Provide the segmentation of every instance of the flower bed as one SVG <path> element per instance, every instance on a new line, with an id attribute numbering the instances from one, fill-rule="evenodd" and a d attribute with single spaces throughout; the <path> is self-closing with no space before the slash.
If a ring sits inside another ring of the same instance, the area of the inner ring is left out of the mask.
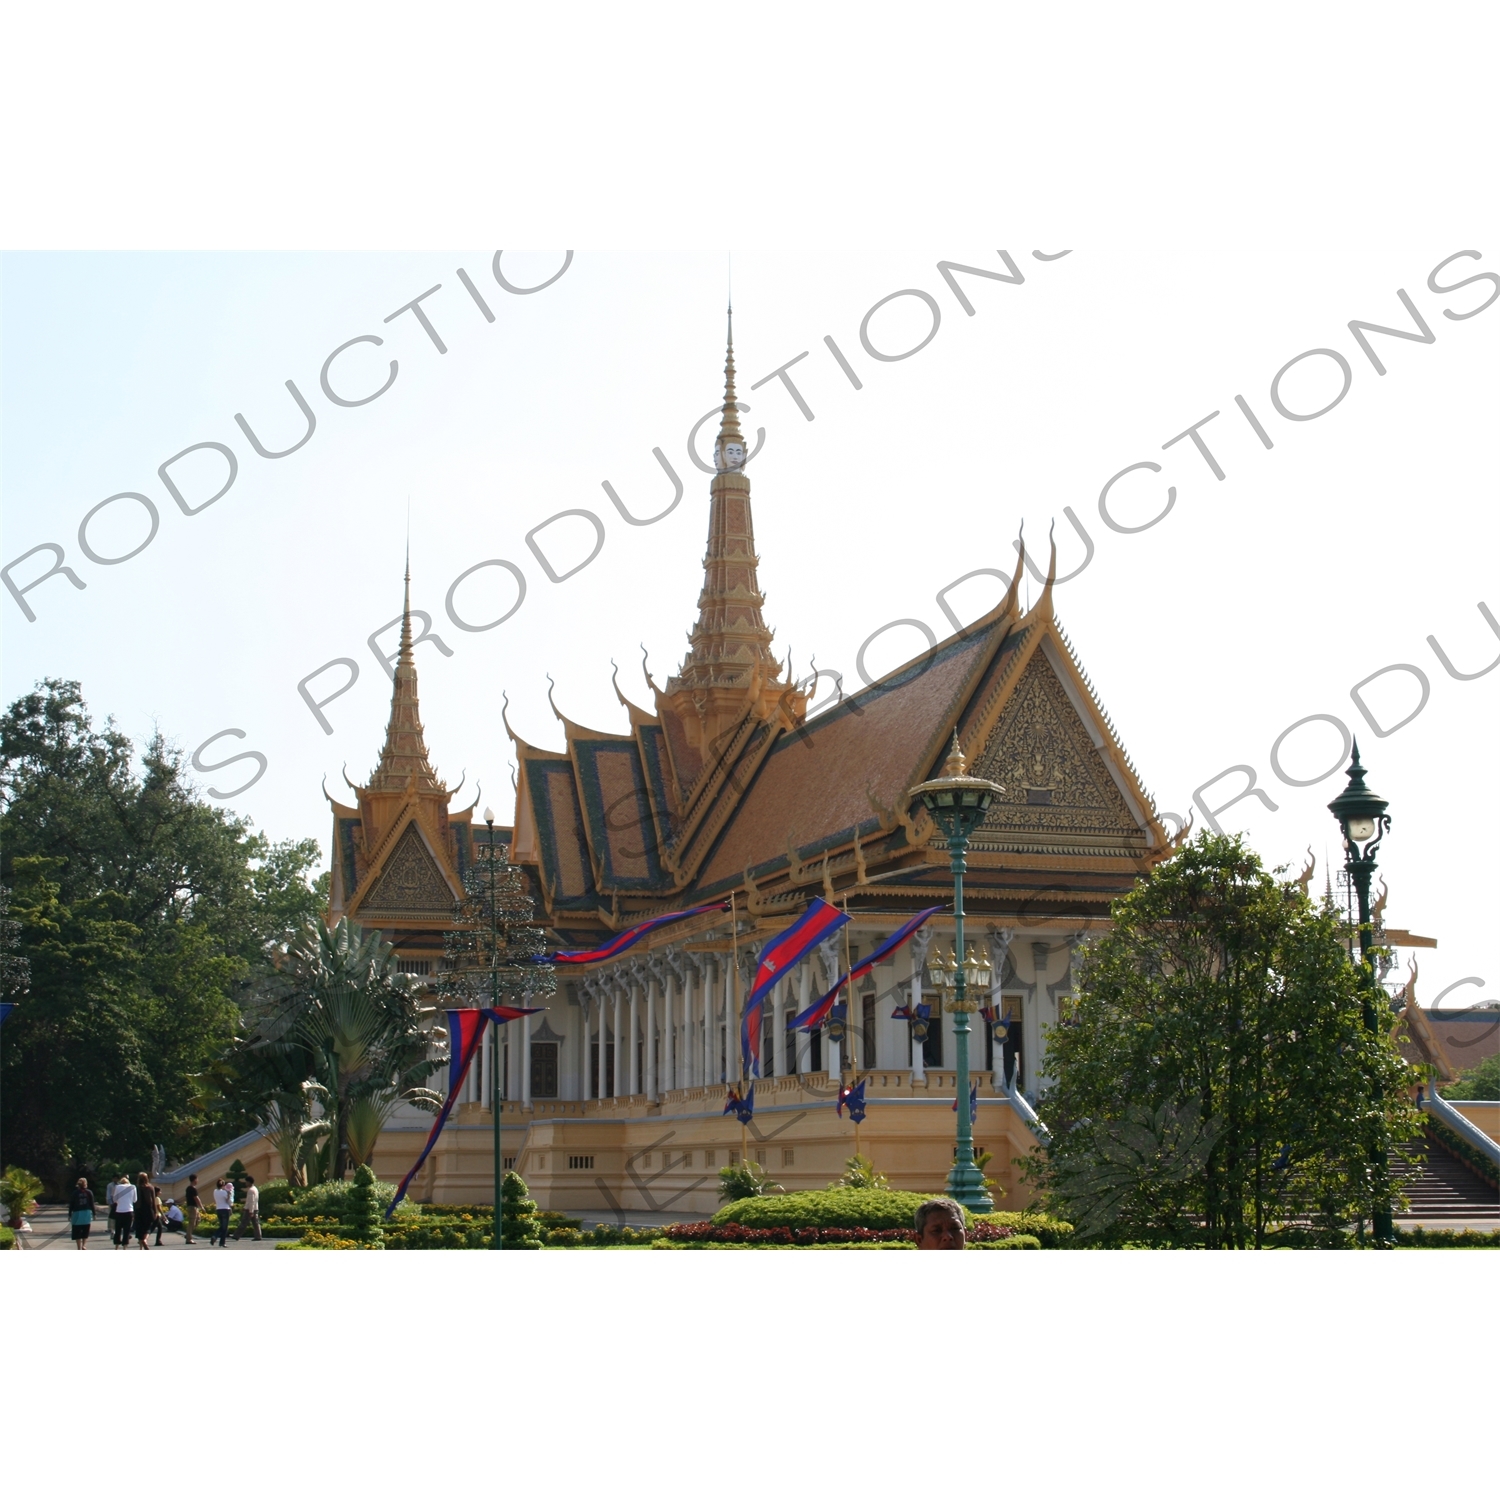
<path id="1" fill-rule="evenodd" d="M 866 1226 L 776 1225 L 761 1227 L 731 1221 L 722 1223 L 716 1215 L 714 1220 L 672 1224 L 656 1233 L 671 1242 L 785 1246 L 851 1245 L 865 1243 L 915 1243 L 917 1236 L 913 1228 L 891 1226 L 876 1228 Z M 1010 1227 L 975 1220 L 969 1232 L 969 1242 L 975 1244 L 997 1244 L 1016 1237 L 1016 1231 Z M 1040 1241 L 1031 1236 L 1023 1236 L 1039 1249 Z"/>

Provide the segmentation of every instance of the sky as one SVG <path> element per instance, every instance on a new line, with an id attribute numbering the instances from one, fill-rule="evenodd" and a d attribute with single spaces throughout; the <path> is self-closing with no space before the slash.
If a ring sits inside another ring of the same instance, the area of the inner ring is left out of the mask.
<path id="1" fill-rule="evenodd" d="M 0 257 L 0 563 L 24 599 L 0 590 L 6 703 L 46 676 L 80 680 L 90 708 L 141 742 L 157 729 L 198 760 L 203 791 L 277 838 L 329 836 L 328 790 L 369 774 L 383 738 L 409 525 L 413 606 L 432 618 L 417 656 L 428 745 L 439 772 L 510 819 L 512 758 L 500 711 L 530 743 L 561 746 L 554 709 L 597 729 L 625 729 L 614 686 L 649 706 L 641 657 L 660 683 L 681 661 L 701 579 L 709 479 L 688 454 L 689 430 L 722 400 L 725 301 L 732 281 L 742 426 L 765 440 L 750 466 L 766 617 L 794 668 L 875 679 L 950 631 L 942 600 L 965 622 L 999 599 L 1020 529 L 1033 549 L 1058 536 L 1057 613 L 1159 809 L 1244 833 L 1272 866 L 1338 857 L 1338 831 L 1325 806 L 1341 787 L 1350 733 L 1394 819 L 1380 855 L 1389 924 L 1439 939 L 1420 954 L 1419 998 L 1463 1005 L 1500 994 L 1493 942 L 1500 876 L 1475 835 L 1470 797 L 1492 779 L 1500 704 L 1497 545 L 1500 248 L 1461 238 L 1353 252 L 1021 241 L 1000 250 L 977 243 L 647 251 L 197 252 L 12 252 Z M 52 567 L 52 543 L 83 589 Z"/>

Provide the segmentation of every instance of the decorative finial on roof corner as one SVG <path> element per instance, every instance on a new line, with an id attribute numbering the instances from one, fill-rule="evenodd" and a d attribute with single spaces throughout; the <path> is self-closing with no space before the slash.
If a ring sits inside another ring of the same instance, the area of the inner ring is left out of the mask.
<path id="1" fill-rule="evenodd" d="M 644 643 L 640 643 L 640 648 L 642 652 L 642 665 L 645 678 L 648 687 L 654 695 L 659 695 L 661 690 L 654 681 L 649 670 L 649 656 L 648 651 Z"/>
<path id="2" fill-rule="evenodd" d="M 618 665 L 611 657 L 612 675 L 612 684 L 619 703 L 628 710 L 630 706 L 619 686 L 618 679 Z"/>
<path id="3" fill-rule="evenodd" d="M 966 774 L 967 762 L 961 747 L 956 726 L 953 731 L 952 742 L 943 772 L 944 777 L 960 777 Z"/>
<path id="4" fill-rule="evenodd" d="M 555 682 L 549 672 L 546 676 L 549 684 L 548 697 L 549 703 L 556 718 L 566 725 L 566 719 L 556 705 L 554 696 Z"/>
<path id="5" fill-rule="evenodd" d="M 1042 594 L 1037 603 L 1037 608 L 1047 618 L 1053 618 L 1053 590 L 1056 582 L 1057 568 L 1057 551 L 1055 539 L 1055 519 L 1049 529 L 1049 546 L 1050 552 L 1048 569 Z"/>
<path id="6" fill-rule="evenodd" d="M 508 720 L 508 693 L 502 690 L 502 722 L 508 736 L 513 743 L 520 743 L 519 738 Z"/>
<path id="7" fill-rule="evenodd" d="M 1017 561 L 1015 571 L 1009 584 L 1003 605 L 1005 614 L 1015 614 L 1019 598 L 1020 587 L 1026 564 L 1026 558 L 1024 540 L 1024 519 L 1014 544 L 1017 552 Z"/>

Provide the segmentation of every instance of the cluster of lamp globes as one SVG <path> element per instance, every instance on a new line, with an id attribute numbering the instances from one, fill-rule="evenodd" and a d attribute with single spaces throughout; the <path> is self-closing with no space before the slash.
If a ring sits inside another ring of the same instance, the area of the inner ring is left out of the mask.
<path id="1" fill-rule="evenodd" d="M 991 989 L 994 977 L 992 964 L 988 958 L 977 954 L 971 942 L 967 947 L 961 971 L 955 952 L 950 950 L 945 956 L 940 947 L 935 947 L 926 964 L 928 983 L 941 996 L 947 996 L 946 1008 L 951 1011 L 973 1012 L 979 1009 L 983 996 Z M 960 971 L 964 978 L 963 993 L 959 988 Z"/>

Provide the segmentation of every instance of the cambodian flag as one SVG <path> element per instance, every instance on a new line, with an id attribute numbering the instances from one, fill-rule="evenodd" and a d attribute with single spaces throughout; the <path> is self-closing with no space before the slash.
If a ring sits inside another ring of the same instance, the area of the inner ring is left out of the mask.
<path id="1" fill-rule="evenodd" d="M 786 975 L 815 947 L 847 923 L 851 918 L 819 898 L 814 898 L 806 913 L 792 926 L 769 942 L 762 951 L 752 987 L 744 1009 L 742 1024 L 742 1053 L 747 1077 L 760 1077 L 761 1023 L 764 998 L 777 981 Z"/>
<path id="2" fill-rule="evenodd" d="M 832 988 L 819 1000 L 788 1023 L 789 1029 L 814 1030 L 821 1026 L 843 986 L 857 982 L 888 955 L 903 946 L 930 917 L 943 908 L 936 906 L 919 913 L 847 973 L 840 976 Z M 905 1018 L 899 1008 L 896 1017 Z"/>
<path id="3" fill-rule="evenodd" d="M 630 948 L 651 932 L 663 926 L 707 912 L 727 909 L 730 903 L 725 900 L 703 904 L 689 909 L 658 916 L 618 934 L 602 946 L 589 950 L 560 951 L 544 957 L 538 961 L 565 964 L 585 964 L 599 962 L 616 957 Z"/>
<path id="4" fill-rule="evenodd" d="M 844 1108 L 848 1108 L 851 1120 L 857 1124 L 863 1120 L 866 1114 L 865 1095 L 865 1081 L 861 1080 L 856 1086 L 840 1088 L 835 1112 L 841 1117 Z"/>
<path id="5" fill-rule="evenodd" d="M 492 1021 L 498 1024 L 537 1012 L 540 1008 L 503 1007 L 445 1011 L 449 1031 L 450 1053 L 447 1095 L 420 1155 L 411 1169 L 402 1180 L 385 1216 L 388 1220 L 405 1195 L 412 1180 L 431 1152 L 458 1098 L 468 1070 L 479 1050 L 487 1025 Z"/>
<path id="6" fill-rule="evenodd" d="M 734 1087 L 729 1088 L 723 1114 L 734 1113 L 741 1124 L 748 1124 L 753 1116 L 754 1104 L 754 1087 L 753 1082 L 746 1095 L 742 1097 Z"/>
<path id="7" fill-rule="evenodd" d="M 971 1085 L 970 1102 L 970 1120 L 971 1126 L 977 1122 L 977 1082 Z M 956 1114 L 958 1106 L 958 1101 L 956 1096 L 951 1107 Z"/>

